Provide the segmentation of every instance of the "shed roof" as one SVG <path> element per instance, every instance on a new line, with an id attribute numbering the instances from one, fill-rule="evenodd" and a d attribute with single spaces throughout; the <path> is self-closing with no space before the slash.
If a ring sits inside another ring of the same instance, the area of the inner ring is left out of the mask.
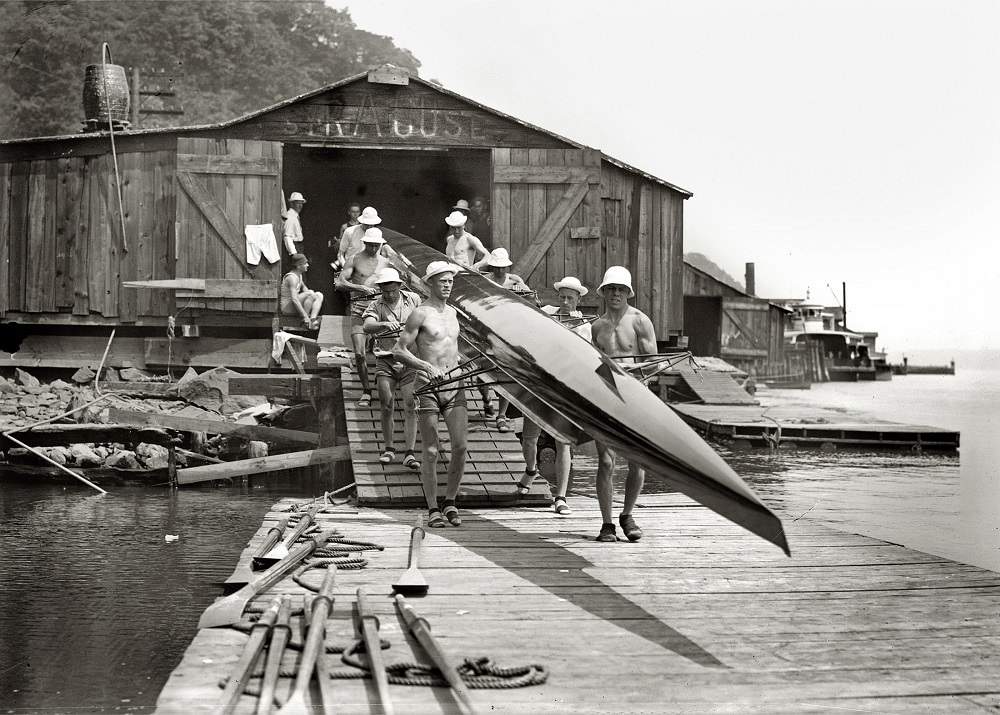
<path id="1" fill-rule="evenodd" d="M 171 134 L 190 134 L 199 132 L 224 130 L 250 121 L 288 106 L 361 80 L 367 80 L 368 70 L 325 86 L 289 98 L 225 122 L 187 126 L 115 131 L 114 134 L 121 136 L 141 136 Z M 408 80 L 418 82 L 436 91 L 472 105 L 481 110 L 520 125 L 529 130 L 545 134 L 579 149 L 588 148 L 584 145 L 545 129 L 482 104 L 412 74 Z M 84 140 L 102 136 L 111 132 L 97 131 L 55 136 L 22 138 L 0 141 L 1 146 L 60 141 Z M 601 151 L 602 160 L 620 168 L 683 194 L 687 198 L 694 196 L 692 192 L 639 169 L 608 155 Z"/>

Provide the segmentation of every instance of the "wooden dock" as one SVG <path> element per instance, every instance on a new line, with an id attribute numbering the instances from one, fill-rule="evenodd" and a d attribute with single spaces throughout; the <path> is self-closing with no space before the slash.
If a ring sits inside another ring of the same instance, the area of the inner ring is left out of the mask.
<path id="1" fill-rule="evenodd" d="M 564 519 L 543 508 L 466 511 L 462 528 L 428 529 L 420 569 L 430 585 L 427 596 L 409 600 L 428 621 L 442 648 L 456 661 L 485 655 L 501 666 L 541 665 L 548 671 L 547 683 L 520 688 L 470 691 L 478 711 L 528 712 L 825 713 L 836 711 L 895 713 L 960 713 L 993 711 L 1000 703 L 1000 619 L 1000 574 L 864 537 L 836 531 L 806 518 L 785 520 L 792 558 L 678 494 L 643 496 L 636 517 L 646 534 L 638 543 L 600 544 L 593 540 L 600 521 L 594 500 L 571 495 L 572 517 Z M 418 510 L 388 510 L 342 505 L 319 515 L 320 527 L 337 526 L 346 537 L 381 543 L 385 551 L 366 552 L 367 568 L 338 573 L 336 600 L 328 624 L 328 646 L 348 646 L 354 638 L 351 615 L 357 587 L 364 586 L 381 621 L 381 636 L 392 644 L 383 654 L 387 664 L 426 660 L 407 638 L 390 596 L 391 585 L 407 566 L 407 542 Z M 158 697 L 156 712 L 163 715 L 212 711 L 220 703 L 220 682 L 233 670 L 248 636 L 229 627 L 200 630 Z M 390 684 L 396 713 L 459 712 L 450 692 L 442 688 Z M 371 680 L 335 680 L 336 712 L 379 713 Z M 258 599 L 265 602 L 275 593 L 289 593 L 299 604 L 306 591 L 288 578 Z M 294 502 L 282 500 L 249 543 L 254 546 Z M 290 693 L 292 677 L 282 677 L 275 694 L 280 704 Z M 245 694 L 235 712 L 253 713 L 257 699 Z M 293 672 L 298 652 L 286 652 L 285 670 Z M 351 670 L 332 654 L 329 659 L 336 670 Z M 322 576 L 314 570 L 305 580 L 318 584 Z"/>
<path id="2" fill-rule="evenodd" d="M 728 443 L 734 447 L 808 448 L 830 450 L 841 448 L 871 450 L 901 450 L 942 453 L 956 453 L 959 448 L 960 436 L 958 432 L 934 427 L 903 424 L 878 419 L 858 412 L 796 404 L 757 405 L 672 404 L 672 408 L 691 426 L 707 438 Z"/>

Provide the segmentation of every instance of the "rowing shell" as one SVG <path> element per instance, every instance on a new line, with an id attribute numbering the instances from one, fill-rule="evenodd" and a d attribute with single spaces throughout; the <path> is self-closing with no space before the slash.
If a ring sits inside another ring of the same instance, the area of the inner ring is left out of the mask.
<path id="1" fill-rule="evenodd" d="M 461 328 L 468 333 L 473 343 L 513 384 L 505 391 L 502 379 L 497 387 L 506 393 L 516 385 L 536 399 L 538 403 L 623 456 L 662 478 L 667 484 L 789 553 L 782 524 L 733 470 L 693 429 L 680 419 L 666 403 L 584 338 L 569 330 L 558 328 L 545 312 L 479 274 L 464 271 L 456 275 L 449 303 L 456 309 Z M 431 261 L 448 260 L 443 254 L 409 237 L 387 229 L 381 229 L 396 255 L 396 266 L 410 272 L 410 283 L 426 293 L 420 278 Z"/>

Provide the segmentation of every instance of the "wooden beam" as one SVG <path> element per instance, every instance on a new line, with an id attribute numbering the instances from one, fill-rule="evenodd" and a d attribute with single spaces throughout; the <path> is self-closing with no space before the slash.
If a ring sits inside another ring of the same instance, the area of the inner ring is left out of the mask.
<path id="1" fill-rule="evenodd" d="M 177 170 L 197 173 L 214 173 L 230 175 L 261 175 L 276 176 L 278 172 L 278 160 L 273 157 L 257 157 L 231 154 L 223 155 L 177 154 Z"/>
<path id="2" fill-rule="evenodd" d="M 312 466 L 350 459 L 350 449 L 348 445 L 340 445 L 321 449 L 309 450 L 270 456 L 181 469 L 177 471 L 177 483 L 181 485 L 221 479 L 241 477 L 249 475 L 258 475 L 269 472 Z"/>
<path id="3" fill-rule="evenodd" d="M 271 340 L 266 338 L 239 340 L 201 337 L 197 338 L 177 338 L 172 341 L 165 338 L 145 338 L 143 362 L 147 365 L 214 368 L 222 365 L 232 368 L 267 368 L 270 358 Z"/>
<path id="4" fill-rule="evenodd" d="M 279 280 L 233 279 L 176 278 L 170 279 L 123 281 L 124 288 L 175 290 L 177 297 L 257 299 L 278 299 Z"/>
<path id="5" fill-rule="evenodd" d="M 168 445 L 187 444 L 189 440 L 182 435 L 172 434 L 166 429 L 124 424 L 50 424 L 37 426 L 27 430 L 14 432 L 18 440 L 32 446 L 52 446 L 94 442 L 144 443 L 164 446 Z"/>
<path id="6" fill-rule="evenodd" d="M 276 397 L 308 399 L 315 397 L 340 396 L 341 392 L 340 382 L 338 378 L 313 375 L 294 374 L 284 375 L 266 374 L 268 375 L 233 375 L 228 378 L 229 395 L 260 395 Z"/>
<path id="7" fill-rule="evenodd" d="M 245 272 L 257 279 L 265 279 L 270 277 L 269 270 L 261 265 L 253 266 L 246 264 L 246 246 L 242 231 L 235 226 L 201 180 L 190 172 L 178 171 L 176 175 L 179 185 L 202 214 L 222 240 L 224 244 L 236 258 Z"/>
<path id="8" fill-rule="evenodd" d="M 553 183 L 557 184 L 600 183 L 600 167 L 574 166 L 539 166 L 517 165 L 502 165 L 494 167 L 494 175 L 493 179 L 495 183 Z"/>
<path id="9" fill-rule="evenodd" d="M 160 426 L 185 431 L 242 436 L 255 440 L 279 443 L 317 445 L 318 433 L 263 426 L 177 416 L 159 413 L 150 413 L 109 408 L 109 419 L 114 422 L 123 424 Z"/>
<path id="10" fill-rule="evenodd" d="M 515 265 L 512 271 L 519 275 L 529 276 L 547 252 L 552 244 L 564 228 L 574 212 L 588 192 L 589 186 L 585 181 L 573 185 L 567 189 L 562 199 L 548 216 L 536 235 L 532 240 L 527 251 L 523 254 Z"/>

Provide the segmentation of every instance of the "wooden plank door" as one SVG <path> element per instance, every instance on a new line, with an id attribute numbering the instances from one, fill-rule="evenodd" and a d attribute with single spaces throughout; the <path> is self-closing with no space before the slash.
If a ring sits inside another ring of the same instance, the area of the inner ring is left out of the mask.
<path id="1" fill-rule="evenodd" d="M 271 265 L 264 257 L 257 266 L 248 264 L 244 231 L 245 225 L 272 223 L 280 256 L 281 200 L 281 144 L 276 142 L 236 139 L 185 138 L 178 139 L 176 231 L 177 278 L 240 279 L 251 281 L 278 281 L 282 269 L 279 261 Z M 235 311 L 272 312 L 276 304 L 277 293 L 267 299 L 238 298 L 205 298 L 200 307 L 216 310 Z"/>
<path id="2" fill-rule="evenodd" d="M 514 265 L 510 271 L 523 277 L 531 287 L 544 294 L 552 290 L 553 283 L 568 275 L 574 275 L 593 290 L 601 279 L 601 153 L 591 149 L 493 149 L 492 163 L 493 200 L 492 205 L 492 235 L 494 247 L 507 247 Z"/>

